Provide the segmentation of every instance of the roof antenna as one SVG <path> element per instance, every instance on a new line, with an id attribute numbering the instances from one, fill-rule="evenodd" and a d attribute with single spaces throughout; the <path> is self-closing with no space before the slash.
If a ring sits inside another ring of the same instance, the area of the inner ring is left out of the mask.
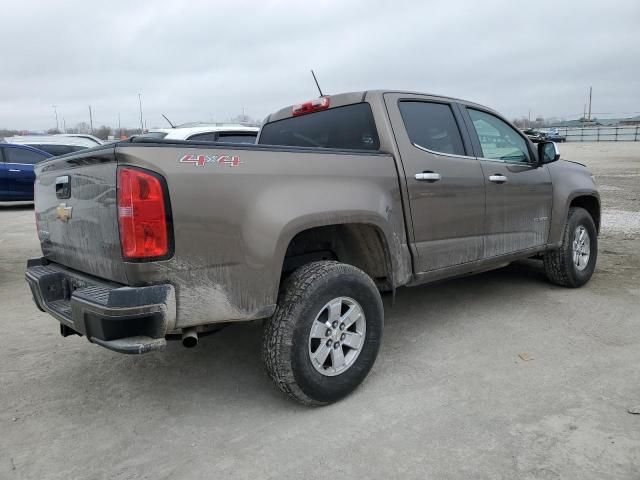
<path id="1" fill-rule="evenodd" d="M 167 117 L 166 115 L 162 114 L 161 114 L 168 123 L 170 124 L 171 128 L 176 128 L 172 123 Z"/>
<path id="2" fill-rule="evenodd" d="M 312 68 L 311 73 L 312 75 L 317 87 L 320 94 L 320 97 L 322 97 L 324 96 L 322 91 L 318 82 L 315 74 Z"/>

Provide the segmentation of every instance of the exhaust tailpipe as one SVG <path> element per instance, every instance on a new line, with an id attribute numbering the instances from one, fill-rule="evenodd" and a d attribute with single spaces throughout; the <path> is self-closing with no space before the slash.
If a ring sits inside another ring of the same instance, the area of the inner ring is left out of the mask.
<path id="1" fill-rule="evenodd" d="M 198 335 L 197 331 L 195 327 L 191 327 L 189 328 L 183 329 L 182 334 L 182 343 L 185 348 L 192 348 L 198 345 Z"/>

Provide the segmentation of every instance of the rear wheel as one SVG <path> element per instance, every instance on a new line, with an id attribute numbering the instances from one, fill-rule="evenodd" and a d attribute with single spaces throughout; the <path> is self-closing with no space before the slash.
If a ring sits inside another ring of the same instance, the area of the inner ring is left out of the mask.
<path id="1" fill-rule="evenodd" d="M 588 282 L 594 272 L 597 258 L 597 231 L 593 219 L 585 209 L 577 207 L 569 208 L 568 216 L 562 239 L 562 246 L 557 250 L 547 252 L 544 256 L 545 271 L 550 281 L 556 284 L 569 287 L 579 287 Z"/>
<path id="2" fill-rule="evenodd" d="M 364 380 L 376 359 L 383 331 L 383 308 L 380 295 L 372 279 L 356 267 L 332 261 L 322 261 L 304 265 L 294 272 L 286 281 L 274 316 L 265 322 L 262 353 L 267 372 L 279 389 L 292 398 L 304 404 L 317 406 L 332 403 L 349 394 Z"/>

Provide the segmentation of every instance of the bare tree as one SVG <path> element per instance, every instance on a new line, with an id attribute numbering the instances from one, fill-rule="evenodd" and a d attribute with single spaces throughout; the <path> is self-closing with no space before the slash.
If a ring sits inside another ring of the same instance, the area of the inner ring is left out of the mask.
<path id="1" fill-rule="evenodd" d="M 84 122 L 80 122 L 75 126 L 75 130 L 77 130 L 77 133 L 88 134 L 90 131 L 90 126 L 88 123 Z"/>
<path id="2" fill-rule="evenodd" d="M 107 140 L 108 138 L 112 133 L 111 127 L 110 127 L 103 125 L 99 127 L 100 128 L 94 130 L 94 135 L 99 138 L 103 140 Z"/>
<path id="3" fill-rule="evenodd" d="M 0 128 L 0 138 L 9 137 L 16 136 L 14 135 L 18 135 L 21 133 L 19 131 L 15 130 Z"/>

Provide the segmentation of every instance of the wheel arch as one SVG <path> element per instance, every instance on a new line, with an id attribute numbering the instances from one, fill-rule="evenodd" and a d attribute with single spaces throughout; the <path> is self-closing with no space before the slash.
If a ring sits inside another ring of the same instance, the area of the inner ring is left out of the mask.
<path id="1" fill-rule="evenodd" d="M 278 254 L 281 267 L 280 282 L 296 268 L 316 260 L 332 259 L 349 264 L 361 269 L 373 279 L 380 290 L 393 290 L 398 284 L 398 267 L 401 256 L 401 248 L 389 226 L 374 216 L 363 218 L 338 221 L 326 219 L 318 219 L 297 223 L 295 227 L 287 229 L 279 242 L 280 248 Z"/>
<path id="2" fill-rule="evenodd" d="M 600 200 L 597 196 L 590 194 L 578 194 L 572 198 L 569 204 L 569 208 L 578 207 L 585 209 L 590 215 L 594 221 L 598 233 L 600 232 L 601 216 Z"/>

